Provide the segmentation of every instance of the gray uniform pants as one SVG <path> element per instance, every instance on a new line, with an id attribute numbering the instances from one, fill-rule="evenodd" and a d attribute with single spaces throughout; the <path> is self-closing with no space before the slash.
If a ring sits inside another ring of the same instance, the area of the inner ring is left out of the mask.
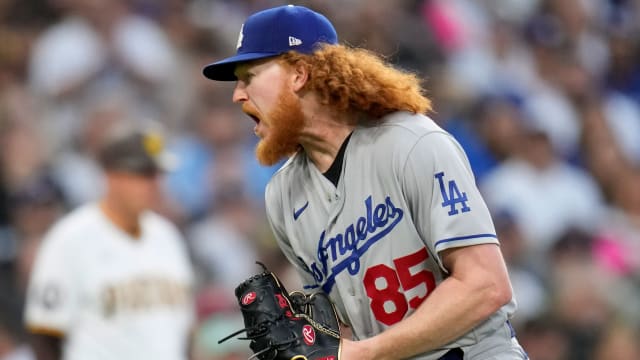
<path id="1" fill-rule="evenodd" d="M 496 330 L 496 334 L 485 339 L 481 343 L 462 348 L 465 356 L 461 359 L 468 360 L 527 360 L 528 356 L 518 342 L 512 327 L 508 321 L 504 326 Z"/>

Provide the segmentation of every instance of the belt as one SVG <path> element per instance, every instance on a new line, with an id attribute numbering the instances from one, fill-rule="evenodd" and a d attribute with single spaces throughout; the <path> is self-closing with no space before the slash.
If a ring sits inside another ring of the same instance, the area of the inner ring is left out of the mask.
<path id="1" fill-rule="evenodd" d="M 460 348 L 455 348 L 453 349 L 452 349 L 446 353 L 441 357 L 437 360 L 463 360 L 464 353 L 463 352 Z"/>
<path id="2" fill-rule="evenodd" d="M 464 352 L 460 349 L 462 348 L 454 348 L 449 351 L 437 360 L 463 360 L 464 354 Z M 506 324 L 509 328 L 511 337 L 514 338 L 516 335 L 515 331 L 509 320 L 508 321 L 507 319 Z"/>

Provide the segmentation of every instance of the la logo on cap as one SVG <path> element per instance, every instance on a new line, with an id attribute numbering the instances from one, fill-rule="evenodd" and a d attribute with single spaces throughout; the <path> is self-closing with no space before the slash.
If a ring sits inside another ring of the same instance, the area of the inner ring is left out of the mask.
<path id="1" fill-rule="evenodd" d="M 244 36 L 243 32 L 244 24 L 241 27 L 237 42 L 237 46 L 236 49 L 239 49 L 242 45 L 242 43 Z"/>

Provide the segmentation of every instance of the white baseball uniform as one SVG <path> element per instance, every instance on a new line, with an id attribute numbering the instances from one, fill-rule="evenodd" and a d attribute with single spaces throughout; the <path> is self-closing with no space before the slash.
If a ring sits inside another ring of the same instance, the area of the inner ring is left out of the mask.
<path id="1" fill-rule="evenodd" d="M 449 248 L 498 242 L 489 212 L 477 189 L 466 155 L 458 143 L 427 116 L 398 112 L 385 117 L 379 125 L 357 127 L 352 133 L 344 154 L 342 170 L 337 187 L 320 172 L 302 152 L 297 153 L 275 174 L 266 191 L 267 214 L 277 240 L 285 255 L 298 269 L 307 290 L 321 290 L 329 294 L 343 320 L 351 326 L 356 340 L 376 335 L 411 314 L 448 274 L 438 253 Z M 436 359 L 449 349 L 460 347 L 468 359 L 479 353 L 486 359 L 492 346 L 497 353 L 511 353 L 506 359 L 524 358 L 507 321 L 517 307 L 514 299 L 480 325 L 444 348 L 415 357 L 415 359 Z"/>
<path id="2" fill-rule="evenodd" d="M 142 359 L 167 360 L 186 359 L 188 334 L 193 320 L 192 291 L 193 275 L 181 235 L 173 225 L 157 214 L 146 212 L 141 216 L 141 237 L 133 238 L 115 226 L 104 214 L 96 203 L 78 208 L 54 225 L 45 238 L 36 260 L 30 282 L 26 307 L 26 322 L 31 331 L 60 333 L 65 339 L 63 358 L 67 360 L 94 359 L 138 360 Z"/>

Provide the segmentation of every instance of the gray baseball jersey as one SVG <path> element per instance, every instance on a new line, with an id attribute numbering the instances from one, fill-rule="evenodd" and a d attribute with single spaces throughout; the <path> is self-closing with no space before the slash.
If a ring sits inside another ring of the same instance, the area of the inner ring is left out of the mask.
<path id="1" fill-rule="evenodd" d="M 345 151 L 341 175 L 337 187 L 320 172 L 302 152 L 297 153 L 274 175 L 266 190 L 267 215 L 279 245 L 288 259 L 296 266 L 308 291 L 324 291 L 331 296 L 343 321 L 351 326 L 356 340 L 376 335 L 411 314 L 448 275 L 438 253 L 448 248 L 498 242 L 489 212 L 477 189 L 467 158 L 459 144 L 427 116 L 398 112 L 385 117 L 379 125 L 356 127 Z M 506 322 L 516 308 L 513 299 L 479 326 L 442 349 L 419 356 L 414 359 L 437 359 L 449 348 L 461 347 L 469 355 L 484 343 L 513 341 Z"/>

